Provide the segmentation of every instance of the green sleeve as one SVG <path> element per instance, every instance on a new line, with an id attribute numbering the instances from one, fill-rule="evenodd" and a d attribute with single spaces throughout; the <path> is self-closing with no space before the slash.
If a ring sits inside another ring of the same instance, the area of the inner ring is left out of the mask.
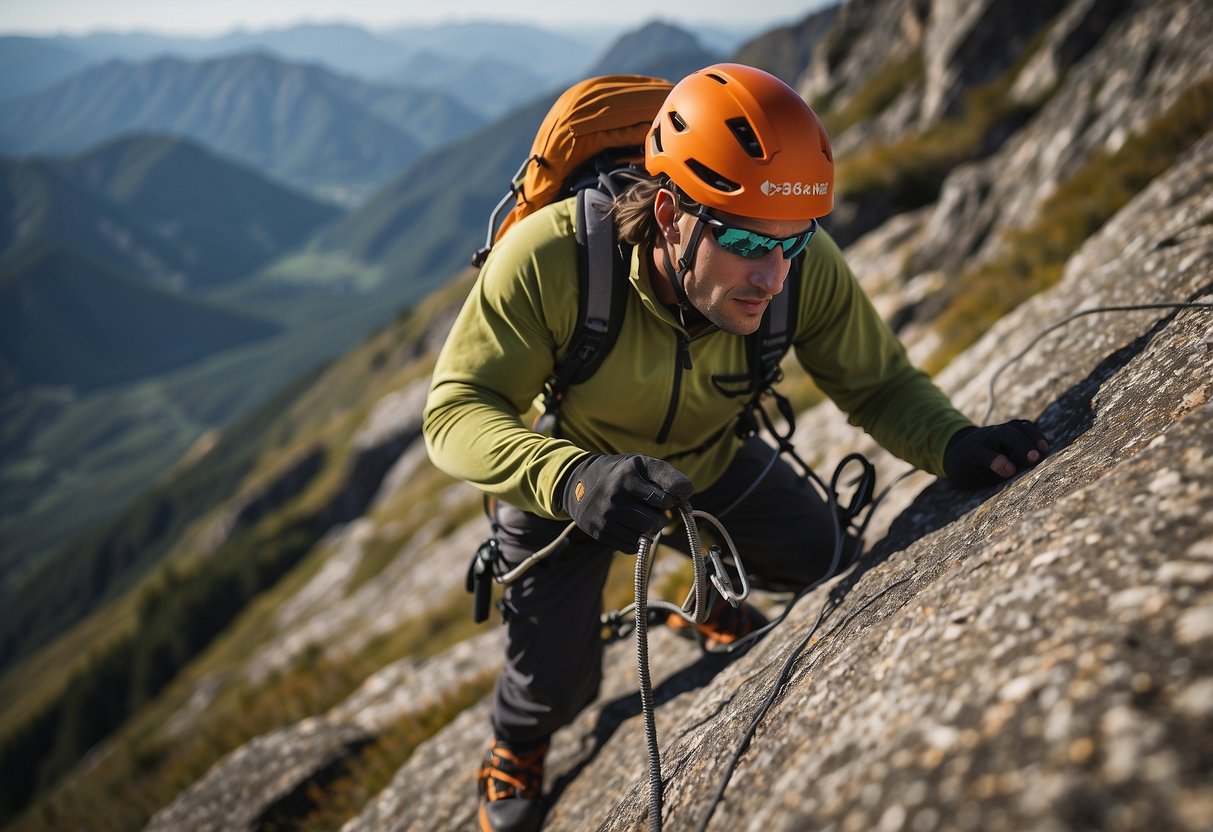
<path id="1" fill-rule="evenodd" d="M 926 374 L 911 364 L 902 344 L 879 316 L 832 239 L 821 232 L 812 241 L 805 263 L 795 350 L 801 364 L 855 426 L 861 427 L 886 449 L 915 466 L 943 477 L 943 456 L 948 440 L 960 429 L 972 424 Z"/>
<path id="2" fill-rule="evenodd" d="M 566 472 L 587 453 L 568 442 L 534 432 L 521 421 L 553 369 L 558 345 L 566 341 L 576 319 L 576 251 L 568 212 L 543 211 L 518 224 L 499 242 L 486 262 L 439 355 L 424 415 L 424 434 L 431 460 L 442 470 L 516 506 L 550 518 L 562 516 L 554 510 L 554 492 Z"/>

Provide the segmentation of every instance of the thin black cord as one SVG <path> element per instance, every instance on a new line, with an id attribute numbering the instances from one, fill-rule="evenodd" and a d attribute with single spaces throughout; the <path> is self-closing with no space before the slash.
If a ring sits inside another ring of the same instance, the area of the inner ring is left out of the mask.
<path id="1" fill-rule="evenodd" d="M 1038 344 L 1045 336 L 1080 317 L 1093 314 L 1107 312 L 1138 311 L 1158 309 L 1213 309 L 1213 303 L 1191 302 L 1162 302 L 1139 304 L 1102 306 L 1076 312 L 1050 325 L 1041 331 L 1021 350 L 997 368 L 991 377 L 988 387 L 988 407 L 982 420 L 982 424 L 987 424 L 994 409 L 995 395 L 995 383 L 1003 371 L 1022 358 Z"/>
<path id="2" fill-rule="evenodd" d="M 828 613 L 842 602 L 842 596 L 831 595 L 804 637 L 790 653 L 767 697 L 752 719 L 739 745 L 726 765 L 725 772 L 709 805 L 708 811 L 697 828 L 700 832 L 704 832 L 723 796 L 733 773 L 755 734 L 758 726 L 787 684 L 798 658 L 826 618 Z M 845 628 L 855 617 L 893 589 L 912 580 L 913 574 L 889 585 L 870 598 L 843 621 L 835 632 Z"/>
<path id="3" fill-rule="evenodd" d="M 836 572 L 845 542 L 845 538 L 837 512 L 837 493 L 832 489 L 826 488 L 822 480 L 809 470 L 806 477 L 815 482 L 826 492 L 826 502 L 834 519 L 835 547 L 830 570 L 822 577 L 802 588 L 789 600 L 780 614 L 765 625 L 728 645 L 723 652 L 734 653 L 746 648 L 783 622 L 802 598 L 828 581 L 838 577 L 843 571 Z M 864 538 L 875 511 L 898 483 L 919 469 L 910 468 L 898 476 L 872 501 L 855 533 L 856 558 L 848 568 L 857 565 L 862 558 L 861 553 Z"/>

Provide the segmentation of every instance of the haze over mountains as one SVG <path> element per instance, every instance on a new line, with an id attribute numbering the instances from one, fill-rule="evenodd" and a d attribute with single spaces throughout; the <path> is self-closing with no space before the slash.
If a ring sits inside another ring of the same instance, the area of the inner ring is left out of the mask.
<path id="1" fill-rule="evenodd" d="M 240 415 L 301 372 L 347 348 L 462 268 L 552 96 L 579 72 L 604 68 L 676 76 L 723 57 L 664 24 L 626 34 L 614 49 L 531 27 L 471 23 L 373 34 L 350 26 L 310 26 L 197 41 L 138 35 L 0 39 L 0 60 L 12 71 L 0 97 L 0 212 L 0 281 L 8 326 L 0 342 L 0 450 L 0 534 L 7 540 L 0 561 L 5 590 L 38 558 L 116 510 L 208 430 Z M 80 281 L 124 302 L 84 302 Z"/>

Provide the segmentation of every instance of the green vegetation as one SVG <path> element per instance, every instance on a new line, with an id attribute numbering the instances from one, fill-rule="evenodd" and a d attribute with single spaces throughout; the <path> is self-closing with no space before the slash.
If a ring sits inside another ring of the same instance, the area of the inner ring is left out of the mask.
<path id="1" fill-rule="evenodd" d="M 121 521 L 61 555 L 92 568 L 58 569 L 53 563 L 17 598 L 17 616 L 3 620 L 0 643 L 9 662 L 106 602 L 131 607 L 128 616 L 114 616 L 102 642 L 71 635 L 88 660 L 69 675 L 57 667 L 50 678 L 25 680 L 40 685 L 39 711 L 5 679 L 3 692 L 14 715 L 0 751 L 4 767 L 19 764 L 27 774 L 0 789 L 3 812 L 10 813 L 74 764 L 83 752 L 156 697 L 260 595 L 303 563 L 327 528 L 363 508 L 373 493 L 351 489 L 343 474 L 353 437 L 381 396 L 424 376 L 432 359 L 415 348 L 438 310 L 466 294 L 468 276 L 428 301 L 414 314 L 403 315 L 337 364 L 300 380 L 292 389 L 226 433 L 194 462 L 144 498 Z M 265 508 L 256 510 L 224 545 L 209 555 L 196 549 L 199 532 L 213 517 L 213 508 L 230 497 L 233 482 L 247 492 L 276 489 L 288 469 L 293 483 Z M 468 636 L 471 626 L 466 597 L 456 605 L 378 646 L 378 655 L 415 655 Z M 449 479 L 424 466 L 391 504 L 401 528 L 415 528 L 431 517 Z M 384 567 L 397 547 L 375 552 L 357 579 L 364 582 Z M 168 564 L 140 587 L 132 605 L 121 596 L 162 560 Z M 479 502 L 470 500 L 460 519 L 478 514 Z M 363 471 L 372 480 L 385 472 Z M 401 545 L 411 532 L 405 532 L 395 542 Z"/>
<path id="2" fill-rule="evenodd" d="M 962 114 L 946 119 L 927 131 L 909 135 L 890 144 L 872 144 L 849 158 L 839 160 L 837 175 L 838 196 L 857 201 L 877 200 L 888 205 L 891 214 L 927 205 L 937 197 L 944 179 L 958 164 L 983 157 L 996 148 L 1005 136 L 1037 110 L 1041 102 L 1017 103 L 1007 93 L 1016 75 L 1017 67 L 996 80 L 971 92 Z"/>
<path id="3" fill-rule="evenodd" d="M 260 456 L 289 425 L 280 421 L 284 408 L 316 379 L 307 375 L 228 431 L 199 464 L 183 470 L 177 477 L 138 499 L 119 519 L 56 553 L 23 583 L 21 591 L 6 601 L 6 614 L 0 621 L 0 669 L 5 667 L 83 618 L 100 604 L 131 588 L 137 580 L 164 557 L 173 541 L 189 524 L 230 496 L 231 485 L 247 476 Z"/>
<path id="4" fill-rule="evenodd" d="M 275 334 L 279 327 L 269 322 L 154 288 L 61 248 L 46 246 L 6 269 L 0 288 L 0 360 L 13 386 L 66 385 L 84 391 L 163 373 L 221 351 Z"/>
<path id="5" fill-rule="evenodd" d="M 265 269 L 251 288 L 255 290 L 267 284 L 306 285 L 316 285 L 349 291 L 366 292 L 382 284 L 383 276 L 381 270 L 352 258 L 343 251 L 322 252 L 309 249 L 302 249 L 278 260 Z"/>
<path id="6" fill-rule="evenodd" d="M 270 586 L 294 566 L 312 546 L 318 531 L 305 521 L 284 525 L 276 524 L 224 546 L 197 569 L 166 571 L 159 586 L 142 594 L 135 632 L 91 658 L 87 667 L 73 675 L 62 695 L 0 744 L 0 768 L 14 773 L 0 782 L 0 815 L 9 815 L 22 808 L 31 797 L 59 779 L 93 746 L 159 693 L 191 659 L 229 625 L 255 595 Z"/>
<path id="7" fill-rule="evenodd" d="M 1116 151 L 1098 150 L 1046 200 L 1030 225 L 1007 232 L 1002 252 L 992 263 L 961 275 L 955 283 L 952 300 L 935 323 L 944 343 L 926 363 L 928 372 L 936 372 L 984 333 L 996 320 L 1034 294 L 1054 285 L 1061 277 L 1065 263 L 1080 246 L 1156 176 L 1168 169 L 1185 150 L 1206 134 L 1213 121 L 1213 76 L 1195 83 L 1143 131 L 1131 137 Z"/>
<path id="8" fill-rule="evenodd" d="M 50 408 L 37 397 L 13 403 L 14 412 L 5 412 L 5 426 L 43 414 L 37 430 L 6 440 L 4 464 L 0 465 L 0 483 L 6 485 L 4 499 L 25 509 L 4 515 L 0 531 L 7 541 L 2 558 L 6 567 L 63 545 L 66 540 L 111 518 L 183 455 L 204 431 L 234 422 L 249 413 L 289 379 L 317 372 L 316 365 L 351 347 L 394 314 L 407 315 L 413 287 L 405 285 L 376 296 L 325 297 L 317 292 L 290 305 L 283 333 L 216 354 L 171 373 L 79 397 L 66 406 Z M 117 448 L 121 453 L 120 466 L 112 456 Z M 42 480 L 31 477 L 41 471 Z M 259 315 L 263 309 L 250 305 Z"/>
<path id="9" fill-rule="evenodd" d="M 849 127 L 877 116 L 896 100 L 900 94 L 910 87 L 923 83 L 925 76 L 922 52 L 915 50 L 902 59 L 891 61 L 868 81 L 845 105 L 835 110 L 828 110 L 822 117 L 829 136 L 841 135 Z"/>

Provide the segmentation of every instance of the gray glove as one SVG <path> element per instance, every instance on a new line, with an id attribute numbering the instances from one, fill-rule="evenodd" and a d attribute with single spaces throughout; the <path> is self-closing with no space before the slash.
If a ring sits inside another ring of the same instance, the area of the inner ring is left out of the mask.
<path id="1" fill-rule="evenodd" d="M 595 455 L 584 460 L 573 469 L 557 492 L 563 494 L 563 507 L 579 528 L 596 540 L 621 552 L 632 554 L 638 552 L 640 536 L 654 537 L 666 522 L 666 511 L 689 499 L 694 491 L 691 481 L 667 462 L 638 454 L 621 455 Z"/>

